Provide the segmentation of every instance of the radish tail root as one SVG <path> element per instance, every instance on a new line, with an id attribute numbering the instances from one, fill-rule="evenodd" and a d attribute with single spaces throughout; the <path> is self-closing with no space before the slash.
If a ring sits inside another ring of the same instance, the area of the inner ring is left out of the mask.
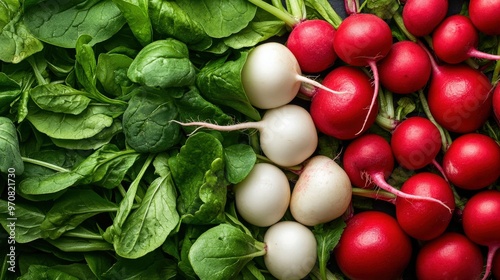
<path id="1" fill-rule="evenodd" d="M 497 246 L 490 246 L 488 250 L 486 265 L 485 271 L 483 276 L 482 280 L 486 280 L 489 278 L 489 274 L 491 273 L 492 266 L 492 262 L 496 252 L 497 252 L 500 247 L 500 245 L 495 245 Z"/>
<path id="2" fill-rule="evenodd" d="M 433 159 L 432 163 L 437 170 L 438 170 L 445 180 L 445 181 L 449 183 L 449 181 L 442 167 L 437 161 L 436 159 Z"/>
<path id="3" fill-rule="evenodd" d="M 297 78 L 300 82 L 308 84 L 324 90 L 334 94 L 344 94 L 347 92 L 337 91 L 333 90 L 314 80 L 308 78 L 301 75 L 297 75 Z"/>
<path id="4" fill-rule="evenodd" d="M 471 57 L 482 59 L 491 60 L 500 60 L 500 55 L 496 55 L 483 52 L 473 48 L 468 51 L 467 54 Z"/>
<path id="5" fill-rule="evenodd" d="M 354 135 L 358 135 L 363 132 L 365 128 L 372 111 L 378 96 L 379 86 L 379 78 L 377 66 L 375 60 L 369 60 L 368 63 L 371 69 L 373 74 L 374 84 L 374 91 L 370 106 L 367 113 L 362 126 L 361 129 Z"/>
<path id="6" fill-rule="evenodd" d="M 255 128 L 256 129 L 261 129 L 261 124 L 257 122 L 250 122 L 242 123 L 231 125 L 219 125 L 210 123 L 202 122 L 182 122 L 175 120 L 170 121 L 178 124 L 182 126 L 199 126 L 190 134 L 192 134 L 199 130 L 200 129 L 205 128 L 220 131 L 229 131 L 242 130 Z"/>

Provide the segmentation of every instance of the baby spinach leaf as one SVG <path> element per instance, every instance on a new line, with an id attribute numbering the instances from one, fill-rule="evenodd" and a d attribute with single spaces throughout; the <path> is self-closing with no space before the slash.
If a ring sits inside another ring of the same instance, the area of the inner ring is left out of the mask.
<path id="1" fill-rule="evenodd" d="M 177 273 L 176 263 L 170 259 L 165 258 L 160 252 L 156 251 L 136 259 L 128 259 L 119 257 L 115 264 L 107 271 L 102 276 L 101 280 L 112 280 L 116 279 L 131 280 L 139 280 L 143 279 L 156 280 L 181 279 L 176 277 Z"/>
<path id="2" fill-rule="evenodd" d="M 169 158 L 169 165 L 171 169 L 173 178 L 179 192 L 178 202 L 178 209 L 182 222 L 190 224 L 205 224 L 218 223 L 224 220 L 224 209 L 226 201 L 227 185 L 224 176 L 223 147 L 219 140 L 210 134 L 201 132 L 195 134 L 188 138 L 185 144 L 180 150 L 179 154 L 174 157 Z"/>
<path id="3" fill-rule="evenodd" d="M 189 58 L 189 51 L 185 43 L 172 38 L 168 38 L 163 40 L 158 40 L 151 43 L 143 48 L 134 59 L 128 70 L 128 77 L 134 82 L 151 87 L 167 88 L 170 87 L 180 87 L 194 84 L 196 72 L 196 70 Z"/>
<path id="4" fill-rule="evenodd" d="M 31 5 L 25 10 L 24 21 L 30 31 L 40 40 L 53 45 L 65 48 L 74 48 L 78 39 L 83 33 L 93 37 L 89 44 L 93 45 L 108 39 L 121 29 L 125 23 L 125 19 L 120 10 L 111 0 L 95 1 L 79 0 L 75 1 L 63 0 L 42 1 L 35 5 Z"/>
<path id="5" fill-rule="evenodd" d="M 105 128 L 95 135 L 89 138 L 72 140 L 68 139 L 59 139 L 53 138 L 51 139 L 54 144 L 59 147 L 72 150 L 94 150 L 98 149 L 107 144 L 112 140 L 114 136 L 121 132 L 122 132 L 122 125 L 120 120 L 114 118 L 113 124 L 109 127 Z"/>
<path id="6" fill-rule="evenodd" d="M 44 84 L 32 88 L 30 92 L 30 97 L 41 109 L 58 113 L 64 113 L 77 115 L 86 109 L 91 100 L 90 98 L 86 97 L 86 93 L 65 85 L 63 84 Z"/>
<path id="7" fill-rule="evenodd" d="M 22 174 L 24 170 L 24 164 L 20 154 L 18 138 L 16 128 L 12 121 L 8 118 L 4 117 L 0 117 L 0 154 L 3 154 L 0 158 L 0 171 L 4 173 L 8 173 L 8 171 L 13 169 L 14 174 Z"/>
<path id="8" fill-rule="evenodd" d="M 19 84 L 8 76 L 8 75 L 2 72 L 0 72 L 0 112 L 2 112 L 4 107 L 8 107 L 20 94 L 21 92 L 21 88 Z"/>
<path id="9" fill-rule="evenodd" d="M 128 24 L 128 25 L 137 39 L 142 45 L 146 45 L 150 43 L 153 39 L 152 26 L 149 18 L 148 11 L 148 0 L 113 0 L 113 3 L 120 9 Z"/>
<path id="10" fill-rule="evenodd" d="M 51 239 L 46 239 L 46 241 L 55 247 L 64 252 L 81 252 L 104 251 L 110 251 L 113 249 L 112 245 L 107 242 L 103 240 L 97 239 L 89 239 L 83 238 L 65 237 L 63 236 L 53 240 Z"/>
<path id="11" fill-rule="evenodd" d="M 189 259 L 194 270 L 201 279 L 232 279 L 242 270 L 249 261 L 256 257 L 265 255 L 265 244 L 256 240 L 251 236 L 245 233 L 238 228 L 227 224 L 221 224 L 204 232 L 194 243 L 191 247 L 189 254 Z"/>
<path id="12" fill-rule="evenodd" d="M 40 226 L 46 215 L 39 209 L 32 205 L 26 204 L 22 202 L 15 202 L 15 219 L 15 229 L 16 233 L 15 240 L 18 243 L 27 243 L 42 237 L 41 234 Z M 9 227 L 11 222 L 13 222 L 8 219 L 14 217 L 10 215 L 9 206 L 13 206 L 4 200 L 0 200 L 0 223 L 7 233 L 11 231 Z"/>
<path id="13" fill-rule="evenodd" d="M 109 270 L 116 261 L 114 257 L 107 254 L 103 254 L 98 252 L 90 252 L 84 254 L 85 261 L 89 268 L 92 272 L 99 279 L 103 279 L 102 276 L 105 272 Z"/>
<path id="14" fill-rule="evenodd" d="M 179 142 L 181 134 L 180 131 L 180 125 L 171 121 L 176 119 L 178 114 L 173 98 L 166 95 L 143 89 L 133 96 L 130 100 L 128 106 L 123 115 L 123 128 L 127 144 L 133 149 L 141 153 L 155 153 L 165 151 Z"/>
<path id="15" fill-rule="evenodd" d="M 99 53 L 95 74 L 97 79 L 100 83 L 105 91 L 110 94 L 116 96 L 121 96 L 129 92 L 133 88 L 133 84 L 127 76 L 127 70 L 133 60 L 132 58 L 126 55 L 117 53 Z"/>
<path id="16" fill-rule="evenodd" d="M 171 232 L 177 225 L 179 221 L 179 215 L 176 209 L 176 192 L 170 175 L 158 178 L 152 182 L 142 200 L 141 204 L 126 220 L 122 227 L 122 230 L 119 238 L 115 240 L 114 247 L 117 254 L 123 257 L 136 259 L 145 255 L 160 247 L 165 241 Z"/>
<path id="17" fill-rule="evenodd" d="M 254 18 L 257 8 L 256 6 L 244 0 L 237 0 L 229 2 L 224 0 L 203 0 L 194 2 L 187 0 L 178 0 L 177 2 L 188 14 L 191 18 L 199 23 L 208 35 L 214 38 L 222 38 L 238 32 L 247 26 L 250 21 Z"/>
<path id="18" fill-rule="evenodd" d="M 314 227 L 313 232 L 317 241 L 318 261 L 319 270 L 322 278 L 325 279 L 326 277 L 327 264 L 330 258 L 332 252 L 338 243 L 341 235 L 345 227 L 345 221 L 339 218 L 327 224 L 321 224 Z"/>
<path id="19" fill-rule="evenodd" d="M 234 60 L 230 60 L 226 57 L 213 60 L 200 70 L 196 78 L 196 84 L 204 98 L 210 102 L 221 105 L 227 106 L 240 112 L 254 120 L 260 120 L 260 115 L 256 108 L 251 105 L 242 86 L 241 76 L 241 72 L 248 56 L 248 52 L 241 52 L 235 56 Z"/>
<path id="20" fill-rule="evenodd" d="M 86 265 L 80 264 L 61 265 L 49 266 L 35 264 L 30 266 L 29 267 L 27 272 L 17 279 L 23 280 L 46 279 L 71 280 L 88 279 L 97 279 L 92 273 Z M 84 278 L 79 278 L 83 275 Z"/>
<path id="21" fill-rule="evenodd" d="M 237 144 L 224 148 L 225 164 L 225 171 L 226 177 L 231 184 L 236 184 L 243 180 L 249 174 L 253 167 L 255 163 L 257 158 L 255 153 L 252 147 L 248 145 L 244 144 Z"/>

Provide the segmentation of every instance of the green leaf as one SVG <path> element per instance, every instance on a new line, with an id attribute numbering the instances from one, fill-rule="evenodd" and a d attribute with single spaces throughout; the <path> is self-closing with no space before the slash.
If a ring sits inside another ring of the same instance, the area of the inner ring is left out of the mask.
<path id="1" fill-rule="evenodd" d="M 87 97 L 85 92 L 80 91 L 68 86 L 61 84 L 45 84 L 34 87 L 30 91 L 30 96 L 32 99 L 41 109 L 58 113 L 64 113 L 78 115 L 86 109 L 91 100 Z"/>
<path id="2" fill-rule="evenodd" d="M 314 227 L 313 232 L 317 241 L 318 260 L 318 264 L 321 276 L 326 279 L 327 264 L 330 258 L 332 252 L 338 243 L 345 227 L 345 221 L 339 218 L 329 223 L 325 224 L 321 224 Z"/>
<path id="3" fill-rule="evenodd" d="M 246 264 L 254 258 L 265 254 L 265 244 L 256 240 L 236 227 L 226 224 L 221 224 L 208 230 L 197 239 L 191 247 L 189 254 L 189 259 L 194 270 L 201 279 L 232 279 L 244 268 Z"/>
<path id="4" fill-rule="evenodd" d="M 112 245 L 104 240 L 90 239 L 81 238 L 65 237 L 63 236 L 53 240 L 51 239 L 47 239 L 48 243 L 49 243 L 60 250 L 64 252 L 82 252 L 103 251 L 112 251 L 113 249 Z"/>
<path id="5" fill-rule="evenodd" d="M 222 38 L 238 32 L 247 26 L 252 19 L 254 18 L 257 8 L 256 6 L 244 0 L 237 0 L 229 2 L 225 0 L 203 0 L 194 2 L 187 0 L 179 0 L 178 3 L 194 21 L 197 21 L 208 35 L 214 38 Z"/>
<path id="6" fill-rule="evenodd" d="M 92 40 L 88 43 L 92 45 L 108 39 L 121 29 L 126 22 L 120 10 L 111 0 L 95 1 L 79 0 L 75 1 L 63 0 L 55 0 L 53 1 L 43 1 L 33 5 L 29 6 L 25 12 L 24 21 L 30 31 L 39 39 L 49 44 L 65 48 L 75 48 L 78 38 L 84 34 L 91 36 Z"/>
<path id="7" fill-rule="evenodd" d="M 109 127 L 105 128 L 95 135 L 89 138 L 72 140 L 66 139 L 59 139 L 53 138 L 51 139 L 54 144 L 59 147 L 71 150 L 95 150 L 100 148 L 105 145 L 110 143 L 114 136 L 123 131 L 122 130 L 122 125 L 120 120 L 114 118 L 113 124 Z"/>
<path id="8" fill-rule="evenodd" d="M 253 21 L 245 28 L 243 30 L 224 39 L 224 43 L 230 47 L 236 49 L 241 49 L 247 47 L 252 47 L 263 41 L 267 40 L 272 37 L 282 35 L 286 30 L 286 24 L 282 21 L 275 21 Z"/>
<path id="9" fill-rule="evenodd" d="M 86 262 L 89 268 L 97 278 L 98 279 L 102 279 L 102 275 L 111 268 L 111 266 L 115 263 L 115 259 L 111 256 L 106 254 L 102 254 L 98 252 L 88 252 L 90 253 L 85 253 L 84 256 Z"/>
<path id="10" fill-rule="evenodd" d="M 244 144 L 237 144 L 224 148 L 225 164 L 225 169 L 226 177 L 231 184 L 236 184 L 243 180 L 249 174 L 253 167 L 256 161 L 257 157 L 252 147 L 248 145 Z"/>
<path id="11" fill-rule="evenodd" d="M 117 53 L 101 53 L 98 57 L 97 66 L 95 74 L 97 79 L 100 83 L 105 91 L 110 94 L 116 96 L 121 96 L 129 92 L 133 88 L 133 84 L 127 76 L 128 69 L 133 60 L 133 59 L 126 55 Z"/>
<path id="12" fill-rule="evenodd" d="M 147 45 L 152 41 L 153 37 L 152 27 L 151 22 L 149 18 L 148 11 L 148 0 L 112 0 L 115 4 L 121 11 L 133 33 L 139 42 L 143 45 Z"/>
<path id="13" fill-rule="evenodd" d="M 117 254 L 123 257 L 130 258 L 136 258 L 141 257 L 151 252 L 160 247 L 165 241 L 171 232 L 177 225 L 179 221 L 179 215 L 176 209 L 176 194 L 175 187 L 170 176 L 158 178 L 152 182 L 142 200 L 141 204 L 127 219 L 123 225 L 119 239 L 115 239 L 114 247 Z"/>
<path id="14" fill-rule="evenodd" d="M 8 178 L 13 179 L 15 178 L 15 174 L 22 174 L 24 170 L 24 164 L 20 154 L 18 138 L 16 128 L 12 121 L 5 117 L 0 117 L 0 152 L 2 155 L 0 158 L 0 171 L 4 173 L 9 173 Z"/>
<path id="15" fill-rule="evenodd" d="M 157 251 L 156 251 L 140 258 L 134 259 L 118 258 L 117 262 L 107 271 L 102 276 L 101 280 L 113 280 L 117 279 L 126 280 L 140 280 L 144 279 L 153 280 L 160 280 L 177 279 L 177 270 L 176 263 L 172 260 L 166 258 Z"/>
<path id="16" fill-rule="evenodd" d="M 385 20 L 391 19 L 395 13 L 396 13 L 400 6 L 399 1 L 395 0 L 367 0 L 366 3 L 363 3 L 365 6 L 364 12 L 371 13 L 376 15 L 380 18 L 384 19 Z"/>
<path id="17" fill-rule="evenodd" d="M 225 57 L 213 60 L 200 70 L 196 79 L 196 84 L 204 98 L 212 103 L 227 106 L 236 110 L 244 114 L 254 120 L 260 120 L 260 115 L 256 108 L 251 105 L 242 86 L 241 76 L 241 72 L 248 56 L 248 52 L 240 52 L 232 61 Z"/>
<path id="18" fill-rule="evenodd" d="M 20 243 L 27 243 L 42 237 L 41 234 L 40 226 L 46 215 L 39 209 L 34 206 L 19 202 L 11 202 L 3 200 L 0 200 L 0 223 L 7 233 L 10 235 L 12 228 L 12 223 L 14 224 L 15 234 L 15 242 Z"/>
<path id="19" fill-rule="evenodd" d="M 82 264 L 71 264 L 67 265 L 57 265 L 53 266 L 37 265 L 31 265 L 28 269 L 27 273 L 17 279 L 24 280 L 49 280 L 53 279 L 64 280 L 72 280 L 87 279 L 91 280 L 93 279 L 97 279 L 92 273 L 88 267 Z"/>
<path id="20" fill-rule="evenodd" d="M 196 72 L 196 70 L 189 58 L 189 51 L 185 43 L 172 38 L 168 38 L 163 40 L 158 40 L 151 43 L 144 47 L 134 59 L 128 70 L 128 77 L 134 82 L 151 87 L 167 88 L 170 87 L 180 87 L 194 84 Z"/>
<path id="21" fill-rule="evenodd" d="M 21 92 L 21 88 L 19 84 L 14 80 L 10 78 L 6 73 L 0 72 L 0 113 L 4 107 L 8 106 L 19 96 Z"/>

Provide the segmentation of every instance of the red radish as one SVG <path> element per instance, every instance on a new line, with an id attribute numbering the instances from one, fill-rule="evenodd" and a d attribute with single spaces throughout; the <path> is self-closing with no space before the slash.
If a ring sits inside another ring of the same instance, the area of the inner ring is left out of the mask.
<path id="1" fill-rule="evenodd" d="M 411 201 L 404 199 L 396 199 L 396 218 L 402 229 L 410 236 L 419 240 L 430 240 L 444 233 L 452 218 L 452 212 L 451 212 L 436 204 L 425 201 Z M 422 172 L 414 175 L 404 182 L 401 188 L 403 192 L 414 195 L 432 197 L 444 202 L 452 211 L 455 207 L 453 191 L 445 179 L 436 174 L 428 172 Z"/>
<path id="2" fill-rule="evenodd" d="M 340 59 L 353 66 L 370 66 L 373 73 L 374 87 L 371 104 L 365 116 L 363 125 L 357 134 L 362 133 L 368 124 L 371 117 L 371 112 L 376 108 L 379 85 L 379 80 L 378 71 L 376 63 L 383 58 L 389 53 L 393 42 L 391 30 L 389 26 L 385 21 L 373 14 L 359 13 L 361 14 L 353 14 L 344 19 L 337 29 L 333 44 L 335 51 Z"/>
<path id="3" fill-rule="evenodd" d="M 500 17 L 498 13 L 500 10 L 500 0 L 470 0 L 468 8 L 470 18 L 477 29 L 482 32 L 488 35 L 500 35 Z"/>
<path id="4" fill-rule="evenodd" d="M 332 89 L 345 92 L 344 94 L 332 94 L 326 91 L 318 90 L 312 98 L 310 106 L 310 112 L 314 122 L 319 131 L 342 140 L 352 139 L 358 136 L 357 133 L 366 131 L 375 121 L 378 110 L 378 102 L 375 103 L 375 109 L 371 112 L 365 127 L 363 128 L 363 120 L 371 101 L 373 90 L 369 76 L 360 69 L 356 67 L 348 66 L 338 66 L 325 76 L 323 83 L 324 85 Z"/>
<path id="5" fill-rule="evenodd" d="M 344 153 L 343 160 L 343 166 L 350 179 L 352 184 L 361 188 L 371 188 L 375 185 L 386 191 L 395 194 L 398 198 L 405 199 L 438 203 L 443 206 L 449 211 L 451 211 L 450 207 L 438 199 L 431 197 L 408 194 L 397 189 L 387 183 L 386 180 L 392 172 L 394 167 L 394 159 L 390 145 L 382 136 L 375 134 L 364 134 L 351 142 L 347 147 Z"/>
<path id="6" fill-rule="evenodd" d="M 415 36 L 419 37 L 429 35 L 447 15 L 448 7 L 448 0 L 407 0 L 403 7 L 402 14 L 403 23 L 408 31 Z"/>
<path id="7" fill-rule="evenodd" d="M 491 270 L 493 258 L 496 252 L 500 247 L 500 191 L 494 190 L 484 190 L 474 195 L 467 201 L 463 210 L 463 228 L 466 236 L 474 242 L 481 245 L 489 247 L 485 272 L 483 279 L 487 279 Z"/>
<path id="8" fill-rule="evenodd" d="M 423 245 L 417 255 L 416 262 L 416 273 L 417 279 L 422 280 L 450 279 L 461 280 L 478 280 L 481 276 L 483 268 L 483 257 L 479 246 L 472 242 L 464 235 L 454 232 L 447 232 L 440 236 Z"/>
<path id="9" fill-rule="evenodd" d="M 483 125 L 491 114 L 492 106 L 492 86 L 488 78 L 480 71 L 472 68 L 465 64 L 448 65 L 448 64 L 438 65 L 426 48 L 423 48 L 428 52 L 433 68 L 429 85 L 427 98 L 429 109 L 436 122 L 449 131 L 459 133 L 466 133 L 475 131 Z"/>
<path id="10" fill-rule="evenodd" d="M 397 162 L 406 169 L 413 170 L 420 169 L 432 163 L 439 165 L 435 159 L 441 148 L 441 136 L 437 127 L 427 118 L 418 116 L 414 116 L 404 120 L 398 124 L 392 133 L 390 144 L 394 155 Z"/>
<path id="11" fill-rule="evenodd" d="M 499 60 L 500 56 L 482 52 L 477 49 L 479 42 L 479 34 L 472 22 L 467 16 L 456 14 L 445 18 L 437 27 L 432 34 L 432 42 L 434 51 L 437 57 L 446 63 L 455 64 L 462 62 L 470 58 L 480 58 L 492 60 Z"/>
<path id="12" fill-rule="evenodd" d="M 423 88 L 426 85 L 430 78 L 431 72 L 431 63 L 429 58 L 421 46 L 414 42 L 410 41 L 400 41 L 393 44 L 389 53 L 379 62 L 378 67 L 381 85 L 386 89 L 392 92 L 400 94 L 408 94 Z"/>
<path id="13" fill-rule="evenodd" d="M 221 131 L 230 131 L 248 129 L 257 129 L 260 133 L 260 145 L 263 152 L 270 160 L 278 165 L 285 166 L 293 166 L 301 163 L 310 157 L 317 148 L 318 140 L 317 132 L 312 119 L 308 111 L 302 107 L 296 105 L 289 104 L 276 108 L 267 110 L 264 115 L 261 121 L 243 123 L 225 126 L 202 122 L 178 123 L 184 126 L 199 126 L 199 128 L 206 128 Z"/>
<path id="14" fill-rule="evenodd" d="M 486 187 L 495 182 L 500 177 L 500 147 L 493 138 L 483 134 L 475 133 L 469 133 L 460 136 L 453 141 L 448 149 L 445 153 L 443 159 L 443 168 L 446 175 L 451 183 L 460 188 L 468 190 L 478 190 Z"/>
<path id="15" fill-rule="evenodd" d="M 324 20 L 315 19 L 313 20 L 305 20 L 294 26 L 287 40 L 286 45 L 295 56 L 303 72 L 312 73 L 317 73 L 325 70 L 329 67 L 333 65 L 337 58 L 337 56 L 333 47 L 333 42 L 336 31 L 333 25 Z"/>
<path id="16" fill-rule="evenodd" d="M 492 100 L 493 111 L 496 119 L 499 125 L 500 125 L 500 85 L 497 84 L 494 91 L 493 95 Z"/>
<path id="17" fill-rule="evenodd" d="M 410 239 L 399 226 L 395 218 L 383 212 L 370 210 L 356 214 L 348 220 L 337 246 L 334 250 L 334 256 L 339 267 L 344 274 L 350 279 L 362 280 L 363 279 L 400 279 L 411 258 L 412 248 Z"/>

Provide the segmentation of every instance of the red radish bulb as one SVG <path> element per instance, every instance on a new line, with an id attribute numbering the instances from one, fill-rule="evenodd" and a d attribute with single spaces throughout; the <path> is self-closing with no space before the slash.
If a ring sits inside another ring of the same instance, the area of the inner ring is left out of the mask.
<path id="1" fill-rule="evenodd" d="M 345 92 L 342 94 L 334 94 L 320 89 L 312 98 L 309 111 L 314 122 L 318 130 L 330 136 L 343 140 L 352 139 L 358 136 L 359 131 L 365 132 L 375 121 L 378 110 L 378 103 L 375 103 L 375 109 L 371 112 L 366 124 L 365 128 L 362 129 L 367 109 L 370 105 L 373 94 L 373 88 L 369 76 L 360 69 L 356 67 L 348 66 L 338 66 L 326 75 L 323 81 L 324 85 L 332 89 Z"/>
<path id="2" fill-rule="evenodd" d="M 432 42 L 434 51 L 437 57 L 443 61 L 450 64 L 456 64 L 464 61 L 470 58 L 480 58 L 494 60 L 499 60 L 500 56 L 494 55 L 479 51 L 477 48 L 479 43 L 479 34 L 472 22 L 467 16 L 456 14 L 445 18 L 437 27 L 432 34 Z"/>
<path id="3" fill-rule="evenodd" d="M 389 53 L 379 62 L 378 67 L 381 85 L 389 91 L 400 94 L 408 94 L 423 88 L 426 85 L 430 78 L 431 72 L 431 62 L 425 51 L 421 46 L 414 42 L 410 41 L 400 41 L 393 44 Z"/>
<path id="4" fill-rule="evenodd" d="M 402 14 L 403 23 L 408 31 L 415 36 L 419 37 L 429 35 L 447 15 L 448 7 L 448 0 L 407 0 L 403 7 Z"/>
<path id="5" fill-rule="evenodd" d="M 491 270 L 493 258 L 495 254 L 500 246 L 500 191 L 494 190 L 485 190 L 475 194 L 467 201 L 463 210 L 463 228 L 466 236 L 474 242 L 481 245 L 489 247 L 485 272 L 483 279 L 488 279 Z"/>
<path id="6" fill-rule="evenodd" d="M 452 218 L 452 213 L 446 209 L 435 203 L 424 201 L 412 201 L 404 199 L 396 199 L 395 207 L 397 220 L 403 230 L 410 236 L 419 240 L 431 240 L 443 234 L 448 226 Z M 436 174 L 428 172 L 422 172 L 414 175 L 404 182 L 400 191 L 414 195 L 432 197 L 443 201 L 452 211 L 455 207 L 453 191 L 445 179 Z"/>
<path id="7" fill-rule="evenodd" d="M 436 162 L 435 159 L 441 148 L 441 136 L 437 127 L 428 119 L 424 117 L 414 116 L 404 120 L 396 126 L 392 133 L 390 144 L 396 160 L 400 165 L 407 169 L 412 170 L 420 169 L 431 163 Z"/>
<path id="8" fill-rule="evenodd" d="M 395 218 L 384 212 L 370 210 L 356 214 L 348 220 L 337 246 L 334 250 L 334 256 L 337 263 L 342 272 L 350 279 L 355 280 L 370 279 L 400 279 L 404 271 L 409 264 L 412 251 L 412 247 L 410 239 L 399 226 Z"/>
<path id="9" fill-rule="evenodd" d="M 468 8 L 470 18 L 473 23 L 477 29 L 485 34 L 490 35 L 500 35 L 500 18 L 499 14 L 500 8 L 500 0 L 470 0 Z"/>
<path id="10" fill-rule="evenodd" d="M 479 280 L 481 276 L 483 268 L 483 257 L 480 249 L 478 245 L 474 243 L 465 236 L 455 232 L 447 232 L 442 235 L 424 244 L 417 254 L 416 261 L 416 273 L 417 279 L 422 280 L 450 279 L 459 280 Z"/>
<path id="11" fill-rule="evenodd" d="M 302 71 L 309 73 L 317 73 L 325 70 L 329 67 L 333 65 L 337 58 L 337 56 L 333 47 L 333 42 L 336 30 L 332 24 L 324 20 L 316 19 L 303 21 L 294 26 L 288 37 L 286 45 L 296 58 Z"/>
<path id="12" fill-rule="evenodd" d="M 359 13 L 361 14 L 353 14 L 344 19 L 337 29 L 333 44 L 335 51 L 340 59 L 353 66 L 370 66 L 373 73 L 374 87 L 371 104 L 365 116 L 362 128 L 356 134 L 362 133 L 368 124 L 371 117 L 371 112 L 376 108 L 379 85 L 379 77 L 376 63 L 383 58 L 389 53 L 393 42 L 391 30 L 388 24 L 382 19 L 373 14 Z"/>
<path id="13" fill-rule="evenodd" d="M 386 180 L 392 172 L 394 167 L 394 157 L 390 145 L 382 136 L 375 134 L 365 134 L 351 141 L 345 150 L 343 158 L 343 166 L 350 179 L 352 184 L 361 188 L 370 188 L 376 186 L 397 196 L 396 200 L 400 198 L 403 199 L 423 201 L 438 203 L 446 209 L 451 212 L 450 207 L 440 200 L 432 197 L 408 194 L 401 191 L 388 184 Z"/>
<path id="14" fill-rule="evenodd" d="M 443 169 L 447 177 L 451 183 L 460 188 L 468 190 L 478 190 L 486 187 L 494 183 L 500 177 L 500 147 L 493 138 L 483 134 L 475 133 L 469 133 L 460 136 L 453 141 L 443 157 Z"/>

